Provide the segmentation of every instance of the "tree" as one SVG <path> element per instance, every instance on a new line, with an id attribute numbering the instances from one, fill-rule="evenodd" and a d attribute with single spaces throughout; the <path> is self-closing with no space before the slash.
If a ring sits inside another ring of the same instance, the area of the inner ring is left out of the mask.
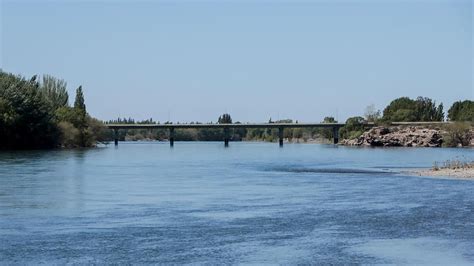
<path id="1" fill-rule="evenodd" d="M 325 138 L 328 139 L 332 139 L 334 135 L 333 134 L 333 130 L 330 128 L 320 128 L 317 132 Z M 325 117 L 322 122 L 323 123 L 337 123 L 337 121 L 333 118 L 335 117 Z"/>
<path id="2" fill-rule="evenodd" d="M 85 116 L 86 112 L 87 114 L 86 109 L 85 102 L 83 93 L 82 86 L 79 86 L 76 91 L 76 96 L 74 104 L 74 108 L 80 112 Z"/>
<path id="3" fill-rule="evenodd" d="M 57 145 L 59 130 L 57 126 L 54 122 L 54 114 L 47 100 L 38 88 L 39 86 L 34 75 L 29 81 L 22 77 L 0 71 L 0 149 L 50 148 Z"/>
<path id="4" fill-rule="evenodd" d="M 468 100 L 464 100 L 466 101 L 458 101 L 454 103 L 453 104 L 448 111 L 448 119 L 451 121 L 469 121 L 474 122 L 474 101 Z"/>
<path id="5" fill-rule="evenodd" d="M 337 122 L 334 117 L 326 117 L 324 118 L 322 123 L 337 123 Z"/>
<path id="6" fill-rule="evenodd" d="M 66 83 L 61 80 L 45 75 L 41 84 L 37 80 L 37 76 L 27 79 L 0 70 L 0 149 L 29 149 L 63 147 L 85 147 L 94 146 L 96 142 L 104 139 L 109 133 L 101 122 L 88 116 L 81 87 L 78 88 L 74 108 L 69 106 L 67 93 L 65 89 Z"/>
<path id="7" fill-rule="evenodd" d="M 87 140 L 88 136 L 87 127 L 87 114 L 85 102 L 83 93 L 82 88 L 82 86 L 79 86 L 76 91 L 76 96 L 74 104 L 74 112 L 76 117 L 75 118 L 73 122 L 74 126 L 79 130 L 79 144 L 82 148 L 83 147 L 87 146 Z"/>
<path id="8" fill-rule="evenodd" d="M 383 120 L 388 121 L 403 122 L 426 121 L 443 121 L 444 119 L 443 104 L 436 106 L 436 102 L 426 97 L 418 97 L 415 101 L 407 97 L 402 97 L 394 100 L 384 109 L 383 114 Z"/>
<path id="9" fill-rule="evenodd" d="M 42 84 L 40 85 L 40 89 L 52 106 L 53 109 L 56 110 L 62 107 L 68 106 L 68 99 L 69 99 L 66 87 L 67 83 L 64 80 L 55 78 L 55 77 L 48 75 L 44 75 Z"/>
<path id="10" fill-rule="evenodd" d="M 345 126 L 340 129 L 340 137 L 344 139 L 351 139 L 356 138 L 363 134 L 365 128 L 364 125 L 366 122 L 363 117 L 357 116 L 355 117 L 351 117 L 346 120 Z"/>
<path id="11" fill-rule="evenodd" d="M 415 102 L 415 113 L 417 117 L 417 121 L 443 121 L 444 119 L 443 105 L 441 103 L 437 108 L 436 106 L 436 102 L 431 100 L 430 98 L 424 97 L 418 97 Z"/>
<path id="12" fill-rule="evenodd" d="M 380 111 L 381 110 L 377 110 L 374 104 L 372 104 L 366 107 L 364 115 L 366 120 L 369 122 L 375 122 L 380 119 L 381 114 Z"/>
<path id="13" fill-rule="evenodd" d="M 232 119 L 230 115 L 231 114 L 224 113 L 226 114 L 224 114 L 218 118 L 218 123 L 221 124 L 232 124 Z"/>
<path id="14" fill-rule="evenodd" d="M 383 114 L 383 120 L 390 121 L 395 121 L 399 122 L 406 121 L 416 121 L 415 108 L 415 101 L 407 97 L 401 97 L 394 100 L 384 109 Z"/>

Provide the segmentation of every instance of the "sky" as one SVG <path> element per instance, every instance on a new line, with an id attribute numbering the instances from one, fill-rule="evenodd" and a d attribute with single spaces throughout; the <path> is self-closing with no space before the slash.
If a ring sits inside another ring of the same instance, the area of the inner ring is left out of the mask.
<path id="1" fill-rule="evenodd" d="M 473 3 L 469 0 L 441 0 L 287 1 L 45 1 L 1 0 L 0 39 L 0 68 L 4 71 L 27 76 L 49 74 L 67 81 L 71 103 L 78 85 L 83 86 L 88 111 L 92 116 L 105 120 L 131 116 L 137 120 L 151 118 L 159 121 L 204 122 L 215 121 L 223 113 L 230 113 L 234 121 L 257 122 L 289 118 L 303 122 L 319 122 L 326 116 L 333 116 L 342 121 L 351 116 L 363 115 L 366 106 L 373 104 L 381 110 L 395 98 L 424 96 L 445 104 L 445 111 L 456 100 L 474 99 L 473 76 Z"/>

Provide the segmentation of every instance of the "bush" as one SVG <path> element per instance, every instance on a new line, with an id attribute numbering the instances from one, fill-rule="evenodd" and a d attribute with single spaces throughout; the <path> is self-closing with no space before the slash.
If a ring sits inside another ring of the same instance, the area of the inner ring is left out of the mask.
<path id="1" fill-rule="evenodd" d="M 434 162 L 432 169 L 432 170 L 437 171 L 444 169 L 450 169 L 454 170 L 459 169 L 470 169 L 474 168 L 474 161 L 470 161 L 455 159 L 457 160 L 448 160 L 442 163 L 441 162 L 441 167 L 438 162 Z"/>
<path id="2" fill-rule="evenodd" d="M 443 138 L 443 145 L 449 147 L 456 147 L 460 145 L 463 146 L 467 146 L 470 144 L 471 140 L 474 136 L 472 136 L 471 127 L 470 123 L 457 122 L 446 126 L 445 131 Z"/>
<path id="3" fill-rule="evenodd" d="M 79 138 L 79 131 L 77 128 L 76 129 L 72 123 L 65 121 L 61 121 L 63 122 L 59 122 L 58 126 L 59 126 L 61 133 L 60 142 L 62 147 L 69 148 L 74 148 L 78 147 L 77 142 L 78 144 Z"/>
<path id="4" fill-rule="evenodd" d="M 340 129 L 339 134 L 340 132 L 340 138 L 345 139 L 352 139 L 357 138 L 363 134 L 365 127 L 364 123 L 365 124 L 366 122 L 364 118 L 359 116 L 355 117 L 351 117 L 346 120 L 346 125 Z"/>

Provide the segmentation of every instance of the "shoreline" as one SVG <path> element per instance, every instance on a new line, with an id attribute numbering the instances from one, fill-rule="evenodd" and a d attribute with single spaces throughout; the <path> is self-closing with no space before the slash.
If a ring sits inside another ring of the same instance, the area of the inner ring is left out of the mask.
<path id="1" fill-rule="evenodd" d="M 441 177 L 459 179 L 467 179 L 474 180 L 474 168 L 451 169 L 447 168 L 443 168 L 438 170 L 434 170 L 430 168 L 425 168 L 423 169 L 417 169 L 407 170 L 400 173 L 402 173 L 407 174 L 412 176 L 431 177 Z"/>

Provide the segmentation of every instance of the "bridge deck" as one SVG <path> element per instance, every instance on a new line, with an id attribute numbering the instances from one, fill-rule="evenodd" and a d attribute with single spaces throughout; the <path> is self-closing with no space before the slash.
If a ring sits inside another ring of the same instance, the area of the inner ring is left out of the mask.
<path id="1" fill-rule="evenodd" d="M 279 145 L 283 147 L 283 132 L 285 128 L 331 128 L 333 131 L 333 135 L 334 143 L 337 144 L 339 139 L 339 129 L 345 125 L 344 123 L 272 123 L 240 124 L 235 123 L 233 124 L 105 124 L 107 128 L 114 130 L 115 134 L 114 140 L 116 145 L 118 145 L 118 130 L 123 129 L 165 129 L 169 130 L 170 147 L 174 145 L 174 129 L 181 129 L 191 128 L 202 129 L 224 129 L 224 142 L 226 147 L 228 146 L 230 138 L 229 133 L 229 129 L 234 128 L 273 128 L 278 130 Z M 435 125 L 447 124 L 450 122 L 392 122 L 391 125 L 395 126 Z M 373 127 L 375 123 L 366 123 L 366 127 Z"/>
<path id="2" fill-rule="evenodd" d="M 196 128 L 200 129 L 205 128 L 221 128 L 219 129 L 228 128 L 312 128 L 332 128 L 336 127 L 338 128 L 346 125 L 342 123 L 268 123 L 246 124 L 237 124 L 232 124 L 106 124 L 105 126 L 111 129 L 155 129 L 186 128 Z"/>

